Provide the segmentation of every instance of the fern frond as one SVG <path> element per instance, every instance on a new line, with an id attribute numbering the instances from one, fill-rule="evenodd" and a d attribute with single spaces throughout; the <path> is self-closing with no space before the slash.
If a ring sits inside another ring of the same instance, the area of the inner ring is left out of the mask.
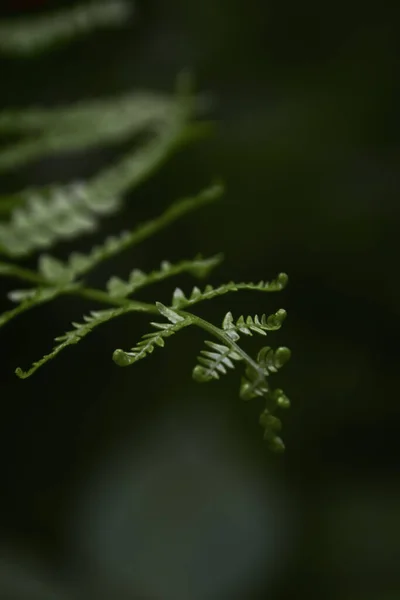
<path id="1" fill-rule="evenodd" d="M 83 150 L 123 141 L 131 138 L 141 132 L 163 133 L 167 125 L 176 125 L 182 109 L 178 100 L 172 97 L 154 95 L 142 93 L 136 93 L 104 101 L 91 101 L 63 107 L 26 111 L 22 110 L 0 113 L 0 131 L 23 131 L 28 137 L 3 149 L 0 154 L 0 170 L 12 169 L 32 160 L 57 153 Z M 23 123 L 27 124 L 29 128 L 23 128 Z"/>
<path id="2" fill-rule="evenodd" d="M 130 273 L 128 281 L 125 281 L 118 277 L 114 276 L 110 278 L 106 285 L 107 290 L 111 297 L 117 297 L 121 298 L 126 297 L 144 287 L 161 281 L 170 277 L 186 272 L 198 278 L 204 278 L 217 266 L 222 262 L 222 255 L 217 255 L 207 259 L 203 259 L 200 255 L 192 260 L 185 260 L 175 264 L 165 261 L 162 262 L 159 270 L 155 270 L 147 274 L 137 268 Z"/>
<path id="3" fill-rule="evenodd" d="M 165 338 L 169 337 L 189 325 L 193 324 L 193 319 L 189 317 L 184 317 L 157 301 L 156 305 L 160 313 L 171 322 L 165 323 L 151 322 L 150 324 L 157 329 L 157 331 L 144 335 L 142 339 L 137 345 L 129 351 L 125 351 L 121 349 L 116 349 L 113 354 L 113 360 L 119 366 L 129 366 L 142 359 L 154 351 L 155 346 L 164 347 L 165 343 Z"/>
<path id="4" fill-rule="evenodd" d="M 255 317 L 249 316 L 246 319 L 241 315 L 235 324 L 232 313 L 228 312 L 225 316 L 222 325 L 223 330 L 228 334 L 231 339 L 238 340 L 241 334 L 252 335 L 252 332 L 265 336 L 267 331 L 274 331 L 280 329 L 281 326 L 287 315 L 286 311 L 284 309 L 280 309 L 276 312 L 268 317 L 264 314 L 260 318 L 257 314 Z"/>
<path id="5" fill-rule="evenodd" d="M 219 379 L 221 374 L 227 374 L 227 369 L 233 369 L 235 364 L 231 361 L 238 361 L 242 360 L 242 356 L 227 346 L 206 340 L 205 343 L 213 351 L 202 350 L 198 359 L 199 365 L 196 366 L 193 371 L 193 378 L 199 382 L 206 382 L 215 379 Z"/>
<path id="6" fill-rule="evenodd" d="M 95 202 L 84 184 L 79 183 L 60 187 L 48 187 L 45 193 L 38 194 L 33 191 L 26 192 L 27 204 L 14 210 L 9 221 L 0 223 L 0 251 L 8 255 L 17 257 L 27 255 L 35 251 L 50 247 L 60 240 L 69 239 L 76 237 L 82 234 L 92 232 L 97 226 L 99 218 L 116 211 L 122 205 L 118 197 L 98 197 Z"/>
<path id="7" fill-rule="evenodd" d="M 74 184 L 65 186 L 49 186 L 39 189 L 29 189 L 4 198 L 0 197 L 0 215 L 14 211 L 17 216 L 21 213 L 30 212 L 30 205 L 33 201 L 38 207 L 47 205 L 52 196 L 55 210 L 63 211 L 71 205 L 79 215 L 81 211 L 86 219 L 79 218 L 80 229 L 90 229 L 90 223 L 87 223 L 87 209 L 89 206 L 92 219 L 95 212 L 102 214 L 107 208 L 109 213 L 113 212 L 119 208 L 122 203 L 118 199 L 129 190 L 137 186 L 154 173 L 165 162 L 178 146 L 201 134 L 201 130 L 187 125 L 188 114 L 181 106 L 178 111 L 180 117 L 161 129 L 155 137 L 141 147 L 125 155 L 120 161 L 104 170 L 85 183 Z M 9 236 L 3 234 L 6 238 L 6 247 L 16 248 L 19 253 L 19 236 L 16 241 L 12 230 Z M 76 190 L 83 190 L 85 201 L 81 207 Z M 5 156 L 4 151 L 0 156 L 0 169 Z M 29 247 L 22 239 L 22 250 Z M 9 225 L 0 223 L 0 228 L 5 229 Z M 12 214 L 11 221 L 11 226 L 14 220 Z M 123 125 L 122 130 L 128 129 Z M 98 131 L 94 128 L 95 136 Z"/>
<path id="8" fill-rule="evenodd" d="M 142 307 L 138 304 L 131 303 L 121 307 L 97 311 L 91 311 L 90 315 L 83 317 L 85 323 L 72 323 L 74 329 L 55 339 L 60 343 L 55 346 L 51 352 L 38 361 L 33 363 L 30 369 L 25 371 L 18 367 L 15 372 L 19 378 L 23 379 L 28 378 L 42 366 L 46 363 L 54 358 L 62 351 L 69 346 L 79 342 L 97 327 L 109 321 L 132 311 L 141 311 Z"/>
<path id="9" fill-rule="evenodd" d="M 275 373 L 290 359 L 290 350 L 285 347 L 281 347 L 274 351 L 269 347 L 264 347 L 259 352 L 257 358 L 257 364 L 263 373 L 264 377 L 260 377 L 260 372 L 248 364 L 244 376 L 242 377 L 240 389 L 240 397 L 245 400 L 249 400 L 255 398 L 263 398 L 266 402 L 266 406 L 260 417 L 259 421 L 264 430 L 264 438 L 268 443 L 271 449 L 278 452 L 283 451 L 285 447 L 281 438 L 278 434 L 281 429 L 281 420 L 274 414 L 279 407 L 285 409 L 290 406 L 290 402 L 281 389 L 272 391 L 269 386 L 266 379 L 270 374 Z"/>
<path id="10" fill-rule="evenodd" d="M 211 299 L 218 296 L 231 292 L 235 292 L 241 290 L 253 290 L 267 292 L 274 292 L 282 290 L 287 284 L 288 278 L 285 273 L 280 273 L 276 279 L 269 282 L 260 281 L 259 283 L 240 283 L 230 282 L 215 288 L 208 284 L 202 292 L 198 287 L 194 287 L 188 298 L 179 287 L 175 289 L 172 300 L 172 307 L 178 309 L 183 309 L 202 301 Z"/>
<path id="11" fill-rule="evenodd" d="M 290 402 L 281 389 L 271 390 L 267 380 L 270 375 L 277 372 L 290 358 L 289 348 L 281 347 L 274 351 L 269 347 L 265 347 L 260 350 L 255 361 L 249 356 L 237 344 L 238 337 L 232 316 L 229 312 L 223 321 L 227 327 L 221 330 L 201 320 L 197 321 L 197 317 L 192 316 L 194 322 L 215 335 L 224 344 L 206 341 L 206 345 L 212 350 L 202 350 L 198 359 L 199 364 L 193 369 L 193 378 L 199 382 L 207 382 L 214 379 L 219 379 L 221 374 L 226 374 L 228 369 L 234 369 L 234 361 L 242 361 L 245 366 L 245 373 L 242 377 L 240 387 L 240 397 L 245 400 L 256 398 L 262 398 L 266 402 L 266 406 L 260 418 L 260 422 L 264 428 L 264 437 L 273 449 L 279 451 L 284 449 L 283 442 L 277 434 L 281 425 L 279 419 L 273 415 L 278 408 L 286 408 L 290 407 Z M 251 334 L 251 328 L 255 322 L 268 327 L 268 318 L 248 320 L 249 327 L 244 326 L 245 321 L 240 319 L 239 330 L 247 335 Z M 276 328 L 277 322 L 273 319 L 282 320 L 283 314 L 279 311 L 278 317 L 271 315 L 272 328 Z M 257 333 L 266 334 L 262 328 L 255 325 Z M 182 315 L 188 314 L 182 311 Z"/>
<path id="12" fill-rule="evenodd" d="M 0 133 L 15 133 L 51 136 L 68 135 L 78 135 L 97 136 L 92 141 L 93 145 L 111 141 L 115 139 L 122 140 L 148 128 L 158 130 L 159 126 L 170 121 L 178 101 L 172 96 L 147 92 L 132 92 L 114 97 L 79 101 L 70 104 L 48 108 L 40 107 L 30 107 L 19 109 L 3 110 L 0 114 Z M 80 143 L 81 138 L 70 138 L 70 144 Z M 80 146 L 67 146 L 67 149 L 75 149 Z"/>
<path id="13" fill-rule="evenodd" d="M 51 14 L 27 19 L 20 19 L 16 21 L 2 22 L 0 26 L 0 52 L 8 54 L 25 56 L 37 55 L 51 46 L 67 42 L 75 38 L 83 36 L 97 29 L 121 26 L 130 18 L 132 11 L 132 3 L 125 0 L 102 0 L 98 2 L 90 2 L 55 12 Z"/>

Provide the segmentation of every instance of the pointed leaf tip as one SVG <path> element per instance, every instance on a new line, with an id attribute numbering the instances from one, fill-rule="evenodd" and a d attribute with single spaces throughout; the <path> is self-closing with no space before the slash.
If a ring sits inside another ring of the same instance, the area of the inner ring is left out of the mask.
<path id="1" fill-rule="evenodd" d="M 158 309 L 160 313 L 172 323 L 174 324 L 184 320 L 184 317 L 183 317 L 173 310 L 164 305 L 160 302 L 156 302 L 157 309 Z"/>

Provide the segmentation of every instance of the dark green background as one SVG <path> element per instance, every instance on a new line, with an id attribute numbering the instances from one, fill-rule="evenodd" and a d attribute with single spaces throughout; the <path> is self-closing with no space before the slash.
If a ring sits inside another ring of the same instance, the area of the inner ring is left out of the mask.
<path id="1" fill-rule="evenodd" d="M 284 490 L 295 525 L 288 533 L 290 550 L 270 583 L 259 578 L 237 596 L 242 599 L 330 598 L 340 600 L 393 600 L 400 597 L 399 553 L 400 513 L 399 371 L 400 289 L 398 264 L 400 175 L 399 7 L 385 2 L 270 2 L 258 0 L 138 1 L 136 18 L 120 31 L 102 32 L 33 60 L 0 60 L 0 106 L 48 105 L 136 89 L 172 90 L 177 72 L 188 66 L 195 73 L 198 88 L 213 95 L 214 136 L 179 153 L 151 180 L 132 193 L 126 213 L 111 220 L 94 239 L 157 214 L 174 199 L 204 187 L 217 175 L 225 180 L 228 191 L 222 202 L 186 219 L 139 248 L 107 264 L 91 278 L 99 286 L 110 273 L 153 268 L 162 260 L 224 251 L 226 261 L 211 281 L 271 279 L 280 270 L 289 273 L 290 285 L 280 296 L 228 295 L 203 308 L 201 313 L 217 322 L 229 308 L 234 314 L 272 312 L 283 305 L 290 316 L 273 342 L 292 347 L 293 359 L 278 378 L 292 400 L 292 409 L 283 416 L 286 454 L 277 458 L 268 454 L 258 422 L 260 406 L 239 401 L 236 375 L 200 390 L 189 376 L 203 338 L 188 331 L 146 362 L 122 371 L 110 361 L 114 347 L 130 348 L 146 330 L 146 318 L 134 317 L 105 327 L 23 383 L 12 375 L 16 365 L 25 367 L 49 349 L 53 338 L 91 307 L 77 299 L 64 299 L 26 315 L 1 331 L 1 468 L 0 523 L 6 544 L 20 544 L 58 569 L 70 562 L 69 526 L 74 498 L 81 483 L 118 440 L 150 433 L 160 413 L 196 415 L 202 406 L 221 415 L 234 435 L 236 451 L 266 479 L 273 476 Z M 118 148 L 53 158 L 1 177 L 4 193 L 32 184 L 75 179 L 91 175 L 124 149 Z M 143 299 L 168 299 L 172 286 L 166 284 L 143 295 Z M 60 245 L 58 256 L 66 256 L 74 244 Z M 48 1 L 42 9 L 62 4 Z M 78 242 L 86 250 L 92 240 Z"/>

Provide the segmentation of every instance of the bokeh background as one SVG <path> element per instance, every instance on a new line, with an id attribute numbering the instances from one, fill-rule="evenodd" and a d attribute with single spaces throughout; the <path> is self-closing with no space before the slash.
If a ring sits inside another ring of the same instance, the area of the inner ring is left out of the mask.
<path id="1" fill-rule="evenodd" d="M 23 383 L 12 374 L 16 365 L 26 366 L 49 349 L 53 339 L 91 307 L 82 300 L 66 298 L 26 315 L 1 331 L 0 599 L 13 599 L 286 600 L 295 598 L 345 600 L 397 600 L 400 596 L 400 495 L 399 376 L 400 293 L 398 250 L 400 223 L 399 4 L 354 0 L 331 3 L 257 0 L 137 0 L 133 19 L 120 30 L 100 32 L 32 60 L 0 59 L 0 106 L 5 107 L 35 104 L 53 105 L 137 89 L 172 91 L 177 73 L 188 66 L 195 74 L 198 88 L 213 97 L 214 136 L 179 152 L 152 178 L 131 195 L 127 211 L 105 223 L 100 234 L 78 242 L 83 250 L 105 235 L 155 215 L 177 198 L 200 189 L 216 176 L 224 178 L 228 191 L 222 202 L 190 217 L 96 271 L 92 281 L 98 285 L 114 272 L 153 268 L 163 261 L 223 251 L 227 259 L 210 281 L 269 279 L 281 270 L 290 274 L 290 286 L 280 295 L 263 296 L 248 294 L 225 296 L 204 307 L 201 313 L 218 322 L 227 310 L 252 314 L 286 307 L 289 317 L 273 343 L 292 347 L 293 359 L 278 377 L 293 404 L 284 416 L 285 455 L 276 457 L 267 450 L 258 422 L 259 404 L 239 401 L 237 373 L 215 385 L 199 386 L 190 378 L 203 335 L 189 331 L 171 340 L 166 348 L 131 369 L 117 369 L 110 359 L 115 347 L 130 348 L 147 329 L 147 318 L 132 317 L 102 328 Z M 1 177 L 2 192 L 16 191 L 27 185 L 89 177 L 123 151 L 124 147 L 46 159 Z M 2 16 L 37 14 L 72 2 L 2 2 Z M 150 290 L 143 299 L 169 299 L 170 283 Z M 2 281 L 2 309 L 8 307 L 4 294 L 14 284 Z M 65 257 L 75 244 L 59 245 L 58 256 Z"/>

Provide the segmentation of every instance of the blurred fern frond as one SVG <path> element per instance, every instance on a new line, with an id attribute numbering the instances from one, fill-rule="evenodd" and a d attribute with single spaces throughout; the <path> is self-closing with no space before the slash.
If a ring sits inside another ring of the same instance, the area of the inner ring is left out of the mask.
<path id="1" fill-rule="evenodd" d="M 113 354 L 114 363 L 125 368 L 150 355 L 156 347 L 164 347 L 166 339 L 193 325 L 207 333 L 206 349 L 201 351 L 192 377 L 200 383 L 218 380 L 239 363 L 243 370 L 238 394 L 243 400 L 262 399 L 264 404 L 260 419 L 265 438 L 273 450 L 282 450 L 284 446 L 279 434 L 281 424 L 275 412 L 290 405 L 282 389 L 271 389 L 269 380 L 289 359 L 290 351 L 285 347 L 264 346 L 254 358 L 241 344 L 241 336 L 267 335 L 280 328 L 287 313 L 282 308 L 268 316 L 240 316 L 236 321 L 228 311 L 220 327 L 189 311 L 200 302 L 238 291 L 278 292 L 285 288 L 288 278 L 284 272 L 271 281 L 229 283 L 213 286 L 207 283 L 202 290 L 196 285 L 188 296 L 177 286 L 169 306 L 155 295 L 153 302 L 136 301 L 135 294 L 142 288 L 184 273 L 203 280 L 221 263 L 221 254 L 205 259 L 198 255 L 194 259 L 172 263 L 163 260 L 160 267 L 147 273 L 135 267 L 126 280 L 116 275 L 107 278 L 103 289 L 89 287 L 85 279 L 99 265 L 171 226 L 181 218 L 220 199 L 224 191 L 223 185 L 217 182 L 195 195 L 178 200 L 160 214 L 135 227 L 128 223 L 125 231 L 110 235 L 85 253 L 72 250 L 64 261 L 55 255 L 57 243 L 92 233 L 106 217 L 123 208 L 125 195 L 154 173 L 177 148 L 208 132 L 208 125 L 196 120 L 199 104 L 186 79 L 181 79 L 176 96 L 146 93 L 128 94 L 115 99 L 80 102 L 74 105 L 55 108 L 27 107 L 0 112 L 0 135 L 19 135 L 21 139 L 0 149 L 0 171 L 14 169 L 26 163 L 57 153 L 87 150 L 133 139 L 140 134 L 146 134 L 146 139 L 86 181 L 63 184 L 52 182 L 41 188 L 28 188 L 0 198 L 0 253 L 6 257 L 0 263 L 0 277 L 13 278 L 28 285 L 11 291 L 7 298 L 14 306 L 0 315 L 0 328 L 30 310 L 63 296 L 75 296 L 107 307 L 90 311 L 64 334 L 56 338 L 56 346 L 26 370 L 17 367 L 16 374 L 22 379 L 28 378 L 67 348 L 80 342 L 99 327 L 131 313 L 145 313 L 165 320 L 149 322 L 153 329 L 128 350 L 116 349 Z M 102 26 L 122 25 L 131 12 L 132 4 L 123 0 L 104 1 L 25 21 L 0 24 L 0 51 L 23 55 L 34 55 L 57 43 L 69 40 Z M 19 261 L 38 255 L 36 270 Z"/>
<path id="2" fill-rule="evenodd" d="M 97 2 L 88 2 L 41 16 L 26 18 L 21 18 L 0 23 L 0 53 L 25 57 L 35 56 L 47 50 L 52 46 L 65 43 L 88 34 L 100 28 L 120 27 L 130 18 L 133 12 L 133 2 L 128 0 L 101 0 Z"/>

